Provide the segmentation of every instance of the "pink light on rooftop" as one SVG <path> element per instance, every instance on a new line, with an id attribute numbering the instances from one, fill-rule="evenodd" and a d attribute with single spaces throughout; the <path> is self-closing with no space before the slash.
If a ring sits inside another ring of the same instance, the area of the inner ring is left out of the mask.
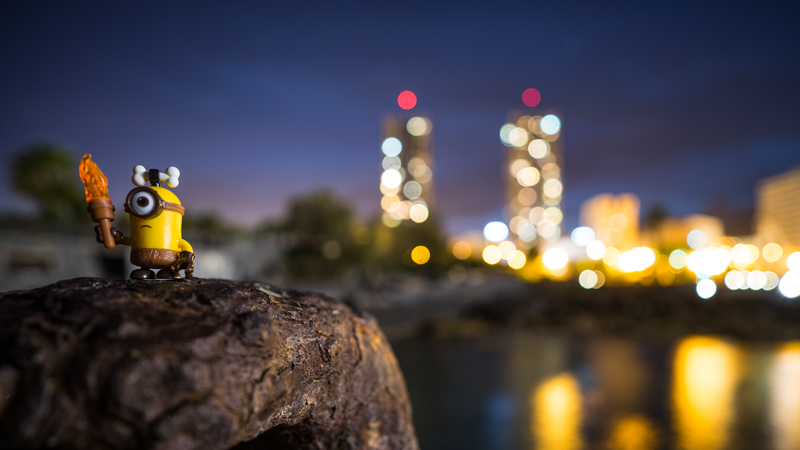
<path id="1" fill-rule="evenodd" d="M 400 93 L 398 97 L 398 104 L 402 109 L 406 110 L 410 110 L 415 106 L 417 102 L 417 98 L 415 94 L 411 91 L 406 90 Z"/>
<path id="2" fill-rule="evenodd" d="M 529 88 L 524 91 L 522 95 L 522 99 L 524 104 L 529 107 L 533 107 L 537 106 L 540 102 L 541 98 L 539 91 L 533 88 Z"/>

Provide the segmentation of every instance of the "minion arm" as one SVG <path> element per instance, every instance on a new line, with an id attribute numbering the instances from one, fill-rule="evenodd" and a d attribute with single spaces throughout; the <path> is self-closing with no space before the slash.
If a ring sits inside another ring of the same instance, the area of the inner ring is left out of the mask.
<path id="1" fill-rule="evenodd" d="M 181 251 L 185 251 L 193 253 L 193 249 L 191 245 L 186 240 L 182 239 L 181 238 L 178 242 L 178 246 Z"/>
<path id="2" fill-rule="evenodd" d="M 111 234 L 114 236 L 115 244 L 122 245 L 131 245 L 131 238 L 124 236 L 121 232 L 117 230 L 113 227 L 111 227 Z M 104 239 L 102 231 L 99 225 L 95 226 L 96 238 L 99 243 L 104 243 Z"/>

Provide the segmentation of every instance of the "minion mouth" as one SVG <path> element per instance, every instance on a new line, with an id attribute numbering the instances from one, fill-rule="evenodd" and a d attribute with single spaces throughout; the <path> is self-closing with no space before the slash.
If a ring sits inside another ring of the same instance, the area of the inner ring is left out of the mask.
<path id="1" fill-rule="evenodd" d="M 145 228 L 145 227 L 149 228 L 153 228 L 151 226 L 147 225 L 143 225 L 139 228 Z"/>

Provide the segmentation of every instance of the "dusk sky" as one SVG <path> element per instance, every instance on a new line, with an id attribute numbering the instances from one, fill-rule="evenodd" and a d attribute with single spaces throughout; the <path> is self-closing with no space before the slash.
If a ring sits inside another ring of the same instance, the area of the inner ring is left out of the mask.
<path id="1" fill-rule="evenodd" d="M 380 212 L 380 120 L 385 113 L 398 112 L 397 95 L 408 88 L 420 99 L 414 111 L 428 115 L 433 121 L 435 149 L 434 176 L 437 210 L 452 233 L 482 228 L 487 221 L 500 219 L 503 202 L 503 150 L 497 133 L 511 110 L 529 111 L 519 97 L 527 87 L 537 88 L 543 96 L 539 110 L 555 110 L 563 118 L 565 208 L 567 229 L 577 225 L 579 204 L 597 193 L 633 192 L 641 198 L 643 209 L 660 202 L 675 216 L 715 209 L 750 210 L 756 181 L 800 165 L 800 13 L 797 2 L 623 4 L 547 2 L 508 3 L 436 2 L 298 3 L 294 6 L 275 6 L 267 2 L 26 2 L 3 2 L 0 8 L 0 153 L 4 182 L 0 184 L 0 210 L 30 210 L 31 205 L 12 191 L 7 170 L 10 155 L 31 142 L 52 141 L 72 148 L 77 158 L 89 152 L 109 178 L 112 199 L 120 210 L 134 165 L 159 168 L 175 165 L 183 172 L 176 193 L 190 212 L 218 211 L 229 220 L 249 225 L 281 215 L 290 197 L 327 187 L 349 200 L 363 218 Z"/>

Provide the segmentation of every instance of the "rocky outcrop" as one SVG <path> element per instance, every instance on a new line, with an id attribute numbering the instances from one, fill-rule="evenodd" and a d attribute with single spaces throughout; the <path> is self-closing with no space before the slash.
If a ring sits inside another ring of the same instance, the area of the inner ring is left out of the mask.
<path id="1" fill-rule="evenodd" d="M 241 443 L 240 448 L 338 448 L 417 449 L 405 383 L 392 351 L 374 319 L 322 294 L 281 290 L 267 285 L 203 279 L 171 281 L 113 281 L 95 278 L 79 278 L 28 291 L 0 294 L 0 442 L 12 448 L 94 448 L 227 449 Z"/>

